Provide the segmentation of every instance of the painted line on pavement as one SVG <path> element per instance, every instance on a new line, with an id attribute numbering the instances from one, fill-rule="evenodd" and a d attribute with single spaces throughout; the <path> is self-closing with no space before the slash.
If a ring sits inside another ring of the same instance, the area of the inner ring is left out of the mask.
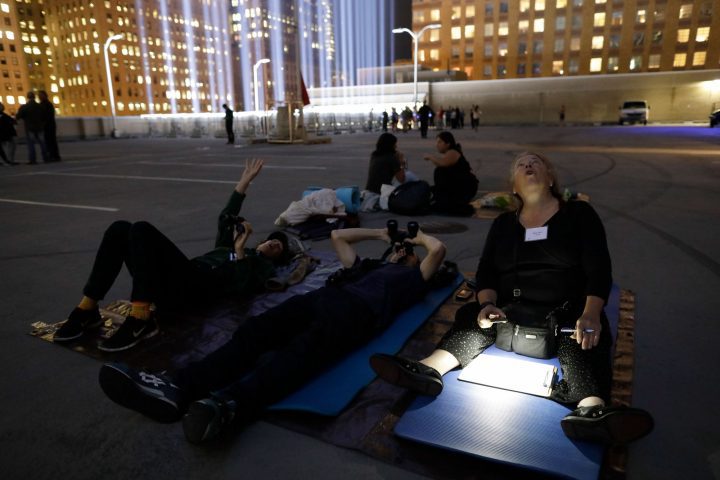
<path id="1" fill-rule="evenodd" d="M 46 206 L 62 208 L 68 208 L 81 209 L 102 211 L 115 212 L 119 211 L 119 208 L 102 207 L 83 205 L 66 204 L 58 203 L 41 202 L 21 200 L 0 198 L 0 203 L 5 203 L 22 204 L 29 205 Z"/>
<path id="2" fill-rule="evenodd" d="M 237 184 L 237 181 L 228 181 L 204 179 L 195 179 L 176 177 L 151 177 L 143 176 L 123 175 L 101 174 L 66 173 L 58 172 L 39 172 L 35 175 L 62 176 L 84 177 L 97 178 L 107 178 L 118 179 L 135 180 L 158 181 L 171 181 L 195 183 L 231 184 L 233 185 Z"/>
<path id="3" fill-rule="evenodd" d="M 144 161 L 134 162 L 138 164 L 150 165 L 173 166 L 183 166 L 206 167 L 221 167 L 244 168 L 244 164 L 208 163 L 175 162 Z M 300 170 L 326 170 L 328 167 L 310 166 L 292 166 L 270 165 L 264 165 L 262 169 L 277 169 Z"/>

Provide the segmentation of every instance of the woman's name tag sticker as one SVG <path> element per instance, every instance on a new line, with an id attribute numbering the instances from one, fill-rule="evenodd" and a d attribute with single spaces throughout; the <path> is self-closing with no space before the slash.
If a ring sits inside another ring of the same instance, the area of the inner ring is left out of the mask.
<path id="1" fill-rule="evenodd" d="M 529 228 L 525 230 L 525 241 L 527 242 L 543 240 L 547 239 L 548 231 L 548 226 L 542 226 L 544 227 Z"/>

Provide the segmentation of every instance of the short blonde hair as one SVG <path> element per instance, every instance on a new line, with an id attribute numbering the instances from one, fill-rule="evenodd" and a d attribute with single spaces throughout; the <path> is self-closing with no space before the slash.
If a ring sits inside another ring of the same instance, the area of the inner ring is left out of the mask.
<path id="1" fill-rule="evenodd" d="M 518 210 L 520 210 L 522 206 L 522 199 L 518 196 L 514 190 L 514 181 L 517 169 L 516 168 L 518 163 L 521 159 L 529 156 L 533 156 L 539 159 L 544 165 L 548 172 L 551 181 L 550 190 L 552 196 L 563 202 L 564 200 L 562 193 L 561 193 L 558 179 L 555 168 L 549 158 L 542 154 L 531 151 L 524 151 L 517 155 L 512 162 L 509 175 L 509 185 L 515 199 Z"/>

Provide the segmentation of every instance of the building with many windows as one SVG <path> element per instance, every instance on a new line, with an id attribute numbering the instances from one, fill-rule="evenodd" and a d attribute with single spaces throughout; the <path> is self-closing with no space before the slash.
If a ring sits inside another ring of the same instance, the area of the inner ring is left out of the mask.
<path id="1" fill-rule="evenodd" d="M 418 61 L 432 70 L 463 70 L 473 80 L 644 72 L 661 72 L 683 70 L 716 69 L 720 67 L 720 2 L 712 0 L 413 0 L 413 30 L 418 31 L 427 24 L 440 23 L 442 28 L 425 32 L 419 43 Z"/>
<path id="2" fill-rule="evenodd" d="M 7 112 L 12 113 L 16 112 L 20 105 L 26 102 L 25 94 L 30 88 L 30 78 L 19 27 L 21 22 L 26 20 L 20 20 L 12 0 L 0 1 L 0 100 L 4 105 Z"/>

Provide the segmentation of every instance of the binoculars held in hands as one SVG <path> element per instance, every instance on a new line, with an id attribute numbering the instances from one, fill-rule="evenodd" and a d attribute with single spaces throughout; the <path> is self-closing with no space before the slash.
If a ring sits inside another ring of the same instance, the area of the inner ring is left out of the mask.
<path id="1" fill-rule="evenodd" d="M 243 224 L 245 222 L 245 218 L 243 217 L 227 213 L 222 216 L 220 220 L 224 227 L 229 230 L 234 228 L 237 234 L 241 235 L 245 232 L 245 228 Z"/>
<path id="2" fill-rule="evenodd" d="M 415 237 L 419 230 L 419 226 L 418 222 L 412 221 L 408 222 L 406 231 L 399 230 L 397 221 L 393 219 L 388 220 L 386 225 L 388 233 L 394 247 L 395 252 L 398 252 L 401 248 L 405 250 L 406 255 L 412 255 L 414 252 L 414 245 L 411 243 L 406 241 L 406 239 Z"/>

